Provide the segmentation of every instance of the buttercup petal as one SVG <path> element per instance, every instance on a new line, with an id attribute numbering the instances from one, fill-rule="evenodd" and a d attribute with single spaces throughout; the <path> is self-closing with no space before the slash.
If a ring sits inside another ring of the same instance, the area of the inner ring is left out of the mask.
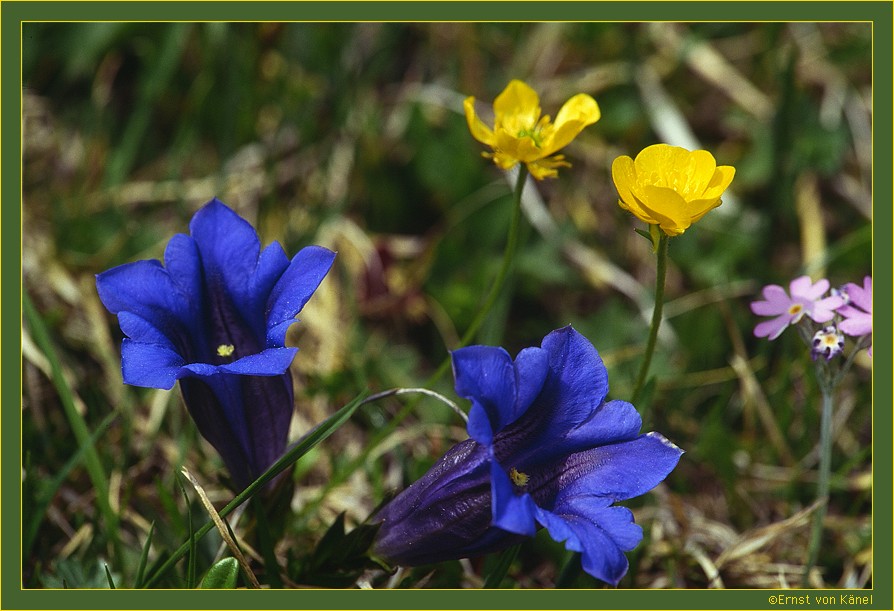
<path id="1" fill-rule="evenodd" d="M 548 143 L 544 148 L 544 154 L 549 155 L 565 147 L 586 127 L 598 121 L 601 116 L 601 112 L 597 103 L 592 97 L 586 94 L 577 94 L 568 100 L 562 107 L 556 117 L 553 134 Z"/>
<path id="2" fill-rule="evenodd" d="M 473 137 L 480 142 L 489 146 L 495 145 L 495 137 L 493 132 L 478 116 L 475 110 L 475 98 L 470 96 L 465 99 L 463 105 L 466 118 L 469 129 Z"/>
<path id="3" fill-rule="evenodd" d="M 571 164 L 564 160 L 563 155 L 556 155 L 547 158 L 534 161 L 527 164 L 528 170 L 535 179 L 540 180 L 547 178 L 555 178 L 558 174 L 557 167 L 571 167 Z"/>
<path id="4" fill-rule="evenodd" d="M 541 111 L 539 104 L 539 96 L 531 87 L 522 81 L 516 79 L 511 81 L 507 86 L 495 99 L 493 106 L 496 117 L 495 122 L 496 126 L 508 121 L 518 122 L 525 125 L 534 126 L 540 117 Z"/>
<path id="5" fill-rule="evenodd" d="M 648 213 L 650 217 L 656 220 L 664 232 L 671 236 L 683 233 L 690 226 L 691 221 L 685 200 L 673 190 L 668 188 L 650 185 L 645 185 L 643 189 L 645 196 L 641 202 L 643 209 Z"/>
<path id="6" fill-rule="evenodd" d="M 722 204 L 722 200 L 719 197 L 714 199 L 699 199 L 693 200 L 688 203 L 689 210 L 690 224 L 697 222 L 699 220 L 710 211 L 718 207 Z"/>
<path id="7" fill-rule="evenodd" d="M 720 198 L 722 194 L 728 187 L 731 183 L 735 175 L 735 168 L 732 166 L 717 166 L 712 177 L 707 186 L 701 198 L 708 199 Z"/>
<path id="8" fill-rule="evenodd" d="M 508 132 L 504 130 L 500 130 L 496 132 L 496 143 L 495 147 L 501 153 L 510 157 L 516 162 L 520 161 L 526 163 L 536 161 L 544 156 L 543 152 L 537 145 L 534 140 L 528 137 L 518 137 L 516 132 Z"/>

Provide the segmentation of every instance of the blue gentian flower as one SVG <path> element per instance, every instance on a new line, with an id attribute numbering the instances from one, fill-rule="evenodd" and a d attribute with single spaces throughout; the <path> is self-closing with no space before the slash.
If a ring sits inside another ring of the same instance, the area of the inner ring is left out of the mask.
<path id="1" fill-rule="evenodd" d="M 422 477 L 378 511 L 372 520 L 380 525 L 374 551 L 394 564 L 411 566 L 480 555 L 509 547 L 545 527 L 554 540 L 565 542 L 566 549 L 581 552 L 584 571 L 615 586 L 626 572 L 629 564 L 623 552 L 634 549 L 643 536 L 629 509 L 612 504 L 646 493 L 663 480 L 675 467 L 683 451 L 657 433 L 640 434 L 641 418 L 632 405 L 619 400 L 607 401 L 608 385 L 607 372 L 595 348 L 573 328 L 566 327 L 547 334 L 540 347 L 522 350 L 514 361 L 502 347 L 470 346 L 452 352 L 456 392 L 472 402 L 467 425 L 470 438 L 454 446 Z"/>
<path id="2" fill-rule="evenodd" d="M 284 452 L 293 408 L 293 387 L 289 368 L 298 348 L 285 347 L 286 332 L 331 267 L 336 253 L 316 245 L 304 248 L 290 260 L 276 241 L 261 251 L 258 235 L 249 223 L 216 198 L 201 208 L 190 221 L 190 235 L 177 234 L 167 243 L 163 264 L 157 260 L 143 260 L 121 265 L 96 276 L 98 295 L 107 309 L 116 315 L 125 337 L 122 344 L 122 371 L 125 384 L 170 390 L 178 380 L 187 407 L 201 434 L 211 443 L 224 460 L 236 485 L 241 488 L 252 482 Z"/>

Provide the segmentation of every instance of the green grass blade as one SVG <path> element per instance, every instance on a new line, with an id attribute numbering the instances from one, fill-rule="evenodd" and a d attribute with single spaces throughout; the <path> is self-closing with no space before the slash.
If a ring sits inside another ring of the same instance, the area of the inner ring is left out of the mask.
<path id="1" fill-rule="evenodd" d="M 113 579 L 107 564 L 104 564 L 104 567 L 105 573 L 109 586 L 110 589 L 116 589 Z"/>
<path id="2" fill-rule="evenodd" d="M 89 444 L 79 447 L 75 453 L 57 473 L 54 478 L 36 492 L 35 506 L 28 511 L 28 522 L 23 531 L 23 559 L 29 555 L 46 512 L 56 492 L 68 476 L 74 467 L 80 463 L 84 456 L 86 447 L 93 447 L 98 438 L 102 435 L 118 415 L 114 412 L 107 415 L 97 427 L 90 437 Z"/>
<path id="3" fill-rule="evenodd" d="M 142 550 L 134 585 L 135 588 L 141 588 L 143 583 L 147 563 L 155 526 L 154 520 L 150 525 L 150 526 L 146 541 Z"/>
<path id="4" fill-rule="evenodd" d="M 363 402 L 365 394 L 363 392 L 310 432 L 290 449 L 263 474 L 238 495 L 219 512 L 220 517 L 224 518 L 245 502 L 250 499 L 271 480 L 290 466 L 343 425 Z M 146 585 L 150 586 L 159 580 L 175 563 L 179 561 L 192 545 L 211 530 L 214 526 L 213 521 L 209 521 L 191 535 L 189 540 L 181 545 L 149 579 Z"/>
<path id="5" fill-rule="evenodd" d="M 61 365 L 56 353 L 47 328 L 26 293 L 23 297 L 23 311 L 34 340 L 50 364 L 53 384 L 60 398 L 65 414 L 79 447 L 79 451 L 83 452 L 85 466 L 91 481 L 96 491 L 97 504 L 106 526 L 105 531 L 111 542 L 117 559 L 121 558 L 120 540 L 118 534 L 118 516 L 112 509 L 109 498 L 109 483 L 86 422 L 76 408 L 72 392 L 63 375 Z"/>
<path id="6" fill-rule="evenodd" d="M 196 554 L 197 540 L 194 535 L 193 523 L 190 502 L 183 483 L 182 478 L 178 476 L 176 480 L 184 497 L 186 504 L 187 517 L 188 545 L 189 558 L 187 568 L 187 588 L 191 589 L 195 587 L 196 579 L 196 569 L 197 561 Z"/>
<path id="7" fill-rule="evenodd" d="M 512 563 L 516 557 L 520 548 L 519 543 L 509 548 L 500 554 L 493 569 L 488 575 L 483 586 L 486 589 L 490 589 L 499 588 L 500 584 L 506 575 Z"/>

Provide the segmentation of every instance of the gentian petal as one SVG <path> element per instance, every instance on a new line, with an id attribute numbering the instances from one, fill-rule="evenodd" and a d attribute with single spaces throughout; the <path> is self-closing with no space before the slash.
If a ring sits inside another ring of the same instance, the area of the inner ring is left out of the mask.
<path id="1" fill-rule="evenodd" d="M 160 330 L 152 323 L 141 317 L 128 311 L 119 311 L 118 316 L 119 326 L 122 332 L 129 338 L 136 342 L 159 345 L 177 353 L 177 347 L 171 342 L 169 337 Z"/>
<path id="2" fill-rule="evenodd" d="M 633 549 L 642 538 L 642 529 L 634 523 L 630 511 L 622 507 L 606 507 L 590 508 L 585 515 L 581 515 L 571 506 L 562 508 L 562 513 L 556 513 L 543 510 L 538 511 L 538 519 L 548 530 L 552 538 L 558 541 L 564 541 L 567 549 L 581 552 L 582 567 L 588 574 L 615 586 L 626 573 L 629 565 L 623 551 Z"/>
<path id="3" fill-rule="evenodd" d="M 238 487 L 243 487 L 256 478 L 254 463 L 247 450 L 249 437 L 242 399 L 242 392 L 237 380 L 230 376 L 218 376 L 196 377 L 186 375 L 179 380 L 184 402 L 191 416 L 202 435 L 215 449 L 224 461 L 233 480 Z"/>
<path id="4" fill-rule="evenodd" d="M 584 448 L 630 440 L 636 438 L 642 425 L 641 417 L 633 405 L 625 401 L 613 400 L 604 403 L 593 413 L 592 417 L 582 423 L 569 432 L 563 443 L 567 452 L 574 452 Z"/>
<path id="5" fill-rule="evenodd" d="M 517 495 L 513 484 L 509 477 L 496 460 L 492 460 L 491 467 L 493 525 L 513 533 L 528 536 L 532 536 L 536 533 L 535 512 L 534 502 L 528 494 Z"/>
<path id="6" fill-rule="evenodd" d="M 521 350 L 514 361 L 516 380 L 516 390 L 517 394 L 516 409 L 513 420 L 520 416 L 531 404 L 541 391 L 549 371 L 549 354 L 541 348 L 532 347 Z"/>
<path id="7" fill-rule="evenodd" d="M 454 446 L 424 475 L 382 508 L 372 519 L 380 525 L 375 544 L 376 553 L 394 563 L 408 565 L 417 565 L 473 556 L 503 549 L 523 538 L 492 526 L 491 492 L 489 454 L 486 448 L 470 439 Z"/>
<path id="8" fill-rule="evenodd" d="M 207 376 L 221 374 L 235 374 L 249 376 L 271 376 L 280 375 L 287 371 L 298 350 L 298 348 L 268 348 L 259 353 L 251 354 L 231 362 L 218 365 L 203 363 L 193 363 L 182 366 L 184 369 L 197 376 Z"/>
<path id="9" fill-rule="evenodd" d="M 568 456 L 561 468 L 554 471 L 559 473 L 554 512 L 568 498 L 579 496 L 600 496 L 620 501 L 644 494 L 663 481 L 676 466 L 682 454 L 682 450 L 659 434 L 654 432 L 639 436 L 633 440 L 597 447 Z"/>
<path id="10" fill-rule="evenodd" d="M 267 303 L 268 312 L 266 341 L 268 347 L 284 346 L 286 332 L 289 326 L 295 322 L 295 316 L 301 311 L 330 269 L 335 257 L 334 252 L 320 246 L 309 246 L 302 249 L 295 255 L 286 269 L 273 288 Z"/>
<path id="11" fill-rule="evenodd" d="M 97 275 L 96 280 L 98 294 L 104 306 L 112 313 L 117 315 L 120 311 L 128 311 L 150 322 L 178 346 L 183 340 L 183 321 L 190 319 L 188 303 L 158 260 L 142 260 L 121 265 L 108 270 Z"/>
<path id="12" fill-rule="evenodd" d="M 169 348 L 162 345 L 144 343 L 125 338 L 122 343 L 122 374 L 124 383 L 137 386 L 164 389 L 171 389 L 174 385 L 184 362 L 181 356 Z"/>
<path id="13" fill-rule="evenodd" d="M 186 234 L 175 234 L 167 244 L 164 255 L 165 268 L 169 276 L 179 289 L 192 300 L 196 302 L 201 299 L 203 275 L 201 258 L 195 240 Z M 190 303 L 197 308 L 199 303 Z"/>
<path id="14" fill-rule="evenodd" d="M 549 373 L 537 401 L 537 416 L 540 436 L 547 438 L 564 438 L 566 433 L 591 417 L 599 407 L 608 392 L 608 378 L 607 371 L 598 353 L 591 343 L 573 328 L 569 326 L 549 333 L 543 340 L 542 347 L 549 359 Z"/>
<path id="15" fill-rule="evenodd" d="M 294 405 L 293 383 L 291 373 L 287 370 L 284 374 L 272 376 L 242 375 L 235 378 L 240 381 L 244 409 L 247 415 L 246 422 L 248 428 L 249 450 L 252 462 L 252 481 L 258 477 L 277 460 L 281 457 L 286 447 Z M 241 487 L 246 485 L 250 482 L 240 482 Z M 290 349 L 277 349 L 284 352 Z"/>
<path id="16" fill-rule="evenodd" d="M 254 228 L 244 219 L 216 198 L 198 210 L 190 222 L 190 233 L 196 243 L 201 256 L 207 283 L 222 283 L 227 292 L 237 301 L 242 301 L 247 295 L 250 278 L 256 267 L 260 250 L 260 241 Z"/>
<path id="17" fill-rule="evenodd" d="M 472 401 L 467 428 L 470 436 L 481 444 L 488 445 L 492 442 L 493 434 L 502 429 L 516 418 L 516 373 L 511 357 L 504 349 L 485 346 L 470 346 L 456 350 L 451 353 L 457 394 Z"/>

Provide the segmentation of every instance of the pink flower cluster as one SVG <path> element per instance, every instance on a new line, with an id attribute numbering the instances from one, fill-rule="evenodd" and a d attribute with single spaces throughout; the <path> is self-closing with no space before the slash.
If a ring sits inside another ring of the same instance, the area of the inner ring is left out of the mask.
<path id="1" fill-rule="evenodd" d="M 826 296 L 830 286 L 828 279 L 821 279 L 814 283 L 806 274 L 791 281 L 788 293 L 783 287 L 771 284 L 762 289 L 763 300 L 750 303 L 753 314 L 774 317 L 756 324 L 754 335 L 774 340 L 789 326 L 800 322 L 805 316 L 820 324 L 826 323 L 838 317 L 837 328 L 845 334 L 856 338 L 872 334 L 872 281 L 870 276 L 866 276 L 862 287 L 853 283 L 846 284 L 841 290 Z M 828 353 L 827 359 L 835 353 Z M 871 357 L 871 345 L 868 352 Z"/>

